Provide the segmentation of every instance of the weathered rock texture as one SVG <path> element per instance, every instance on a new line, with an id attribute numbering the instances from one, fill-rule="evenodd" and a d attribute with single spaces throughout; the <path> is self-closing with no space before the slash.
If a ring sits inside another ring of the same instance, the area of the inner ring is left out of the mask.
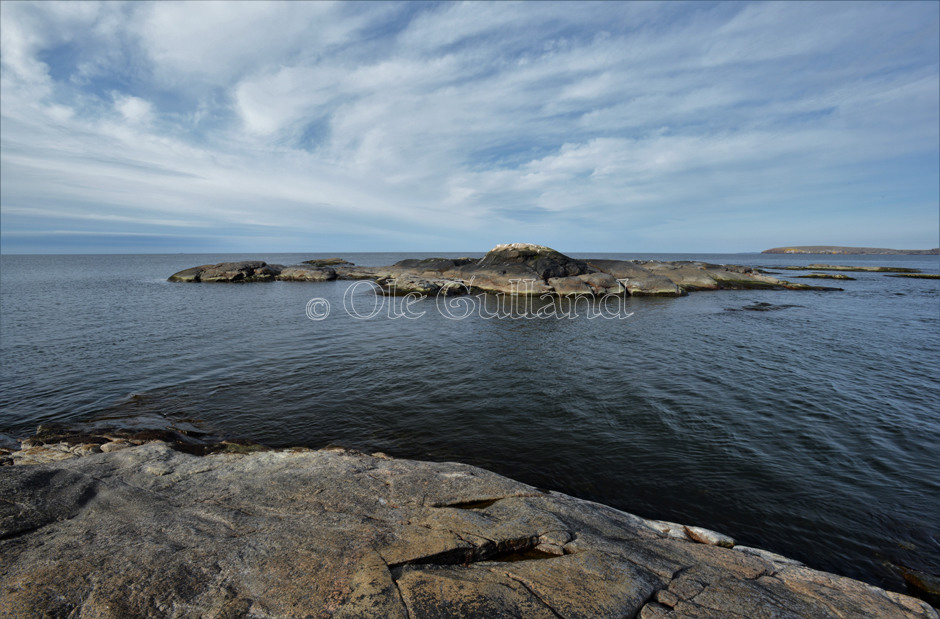
<path id="1" fill-rule="evenodd" d="M 683 291 L 674 281 L 663 275 L 655 273 L 635 262 L 616 260 L 591 260 L 587 263 L 598 270 L 609 274 L 623 283 L 631 296 L 679 296 Z"/>
<path id="2" fill-rule="evenodd" d="M 336 257 L 335 258 L 319 259 L 314 259 L 303 261 L 303 264 L 306 264 L 316 266 L 352 266 L 354 264 L 342 258 Z"/>
<path id="3" fill-rule="evenodd" d="M 227 283 L 273 281 L 328 281 L 337 278 L 336 270 L 328 266 L 310 264 L 306 263 L 293 266 L 272 265 L 262 261 L 241 261 L 194 267 L 178 272 L 168 278 L 170 282 L 205 283 L 223 282 Z"/>
<path id="4" fill-rule="evenodd" d="M 0 466 L 0 615 L 67 617 L 289 617 L 304 616 L 369 617 L 938 617 L 924 602 L 810 568 L 764 551 L 733 546 L 731 539 L 704 529 L 648 520 L 558 493 L 548 493 L 472 466 L 415 462 L 341 451 L 290 450 L 193 456 L 160 441 L 36 465 Z M 105 450 L 106 444 L 95 444 L 86 451 Z"/>
<path id="5" fill-rule="evenodd" d="M 453 295 L 477 292 L 525 295 L 590 295 L 627 294 L 637 296 L 679 296 L 697 290 L 770 288 L 801 290 L 840 290 L 835 288 L 815 287 L 781 280 L 748 267 L 697 262 L 675 262 L 600 260 L 579 261 L 545 246 L 522 243 L 497 245 L 481 259 L 461 258 L 408 259 L 390 266 L 374 267 L 357 267 L 340 259 L 314 260 L 295 266 L 268 265 L 263 262 L 242 262 L 194 267 L 171 275 L 169 281 L 184 282 L 322 281 L 335 279 L 374 280 L 384 293 L 392 294 Z"/>
<path id="6" fill-rule="evenodd" d="M 337 275 L 335 270 L 327 266 L 316 266 L 305 264 L 292 266 L 282 268 L 276 279 L 282 281 L 328 281 L 336 279 Z"/>
<path id="7" fill-rule="evenodd" d="M 170 276 L 169 281 L 180 282 L 239 282 L 272 281 L 280 272 L 282 268 L 278 265 L 269 265 L 262 261 L 239 261 L 199 266 L 184 270 Z"/>

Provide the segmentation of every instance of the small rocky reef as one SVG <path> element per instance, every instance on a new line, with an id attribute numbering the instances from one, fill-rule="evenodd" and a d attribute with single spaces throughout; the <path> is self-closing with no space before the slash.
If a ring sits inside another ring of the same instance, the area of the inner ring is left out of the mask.
<path id="1" fill-rule="evenodd" d="M 786 270 L 798 270 L 836 271 L 855 272 L 899 273 L 915 274 L 920 273 L 919 269 L 896 267 L 872 266 L 848 266 L 842 265 L 820 264 L 817 263 L 806 266 L 779 266 L 774 268 Z"/>
<path id="2" fill-rule="evenodd" d="M 380 267 L 359 267 L 337 259 L 285 266 L 256 261 L 233 262 L 193 267 L 170 276 L 169 282 L 205 282 L 326 281 L 339 279 L 375 281 L 383 290 L 391 294 L 411 293 L 456 295 L 476 292 L 539 295 L 588 295 L 625 294 L 636 296 L 680 296 L 690 291 L 730 289 L 840 290 L 785 281 L 749 267 L 688 261 L 676 262 L 574 259 L 548 247 L 524 243 L 497 245 L 482 258 L 440 258 L 403 260 L 393 265 Z"/>
<path id="3" fill-rule="evenodd" d="M 86 437 L 42 435 L 7 456 L 0 480 L 0 615 L 15 617 L 345 617 L 368 618 L 498 617 L 595 618 L 743 617 L 938 618 L 937 612 L 921 600 L 813 569 L 771 552 L 737 545 L 731 538 L 707 529 L 641 518 L 606 506 L 539 489 L 469 465 L 412 461 L 339 449 L 265 449 L 245 443 L 194 451 L 191 437 L 117 432 Z"/>
<path id="4" fill-rule="evenodd" d="M 940 255 L 940 248 L 921 250 L 912 250 L 881 248 L 834 246 L 790 246 L 769 249 L 761 252 L 767 254 L 820 254 L 843 255 Z"/>

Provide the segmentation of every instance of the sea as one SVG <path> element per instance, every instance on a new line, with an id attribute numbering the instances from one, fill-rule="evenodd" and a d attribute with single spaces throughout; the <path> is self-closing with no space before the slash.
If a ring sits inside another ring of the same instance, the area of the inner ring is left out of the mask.
<path id="1" fill-rule="evenodd" d="M 702 526 L 823 569 L 903 592 L 902 567 L 940 575 L 940 280 L 894 278 L 871 272 L 847 272 L 854 280 L 791 279 L 800 272 L 782 271 L 780 277 L 816 285 L 839 286 L 843 291 L 758 290 L 695 292 L 680 298 L 611 298 L 603 309 L 539 300 L 531 307 L 509 297 L 383 297 L 364 281 L 215 284 L 168 283 L 169 274 L 198 265 L 251 258 L 285 265 L 333 255 L 272 253 L 248 255 L 2 255 L 0 265 L 0 443 L 10 446 L 51 421 L 81 428 L 179 428 L 277 446 L 340 447 L 407 458 L 471 463 L 536 486 L 607 504 L 644 517 Z M 834 256 L 738 254 L 571 254 L 583 258 L 692 260 L 766 267 L 820 263 L 914 268 L 940 273 L 939 256 Z M 340 253 L 359 266 L 379 266 L 412 257 L 482 255 Z"/>

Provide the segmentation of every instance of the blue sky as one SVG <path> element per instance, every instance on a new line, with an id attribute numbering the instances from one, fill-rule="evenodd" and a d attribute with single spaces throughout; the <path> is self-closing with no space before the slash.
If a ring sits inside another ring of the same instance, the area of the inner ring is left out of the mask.
<path id="1" fill-rule="evenodd" d="M 825 244 L 911 248 L 940 245 L 940 2 L 649 3 L 220 3 L 0 2 L 0 239 L 3 253 L 450 251 L 483 251 L 502 242 L 541 242 L 563 251 L 682 252 L 752 252 L 775 246 Z"/>

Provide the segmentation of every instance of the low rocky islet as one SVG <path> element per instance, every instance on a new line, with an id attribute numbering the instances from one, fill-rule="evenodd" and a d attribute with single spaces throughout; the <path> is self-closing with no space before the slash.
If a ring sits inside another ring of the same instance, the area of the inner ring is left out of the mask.
<path id="1" fill-rule="evenodd" d="M 524 243 L 497 245 L 481 259 L 456 258 L 407 259 L 390 266 L 364 267 L 338 263 L 336 259 L 292 266 L 274 265 L 259 261 L 230 262 L 190 268 L 171 275 L 169 282 L 223 282 L 236 283 L 283 281 L 373 280 L 385 291 L 392 294 L 468 294 L 473 292 L 563 296 L 582 295 L 628 294 L 632 296 L 681 296 L 691 291 L 733 289 L 840 290 L 785 281 L 763 273 L 758 269 L 735 265 L 719 265 L 694 261 L 675 262 L 574 259 L 548 247 Z"/>

